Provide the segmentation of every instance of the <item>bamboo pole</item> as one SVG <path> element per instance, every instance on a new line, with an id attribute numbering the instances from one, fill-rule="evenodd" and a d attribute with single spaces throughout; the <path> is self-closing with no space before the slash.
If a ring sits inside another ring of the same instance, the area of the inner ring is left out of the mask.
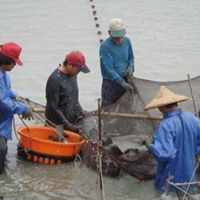
<path id="1" fill-rule="evenodd" d="M 104 116 L 118 117 L 121 118 L 137 119 L 142 119 L 140 120 L 144 119 L 159 120 L 157 121 L 162 120 L 162 117 L 158 116 L 156 117 L 152 117 L 148 115 L 140 114 L 123 113 L 114 112 L 101 112 L 101 115 Z"/>
<path id="2" fill-rule="evenodd" d="M 190 90 L 193 102 L 194 110 L 196 116 L 198 116 L 198 114 L 195 101 L 193 92 L 192 85 L 190 77 L 190 74 L 188 74 L 188 80 L 190 88 Z"/>
<path id="3" fill-rule="evenodd" d="M 99 128 L 98 126 L 99 130 L 99 139 L 97 143 L 98 144 L 97 147 L 97 155 L 98 163 L 99 171 L 100 185 L 100 189 L 102 193 L 101 192 L 102 196 L 102 199 L 105 200 L 105 195 L 104 188 L 103 179 L 102 164 L 102 145 L 103 147 L 102 139 L 102 129 L 101 116 L 101 112 L 100 99 L 98 99 L 98 124 Z"/>
<path id="4" fill-rule="evenodd" d="M 100 115 L 103 117 L 109 116 L 110 117 L 124 118 L 135 119 L 139 119 L 143 120 L 144 119 L 148 119 L 158 121 L 162 120 L 162 117 L 161 116 L 157 116 L 153 117 L 148 115 L 142 114 L 135 114 L 127 113 L 113 112 L 109 112 L 101 111 Z M 95 116 L 100 114 L 96 111 L 91 111 L 86 114 L 86 118 L 88 116 Z M 44 113 L 45 111 L 45 109 L 41 108 L 33 108 L 33 111 L 37 113 Z"/>

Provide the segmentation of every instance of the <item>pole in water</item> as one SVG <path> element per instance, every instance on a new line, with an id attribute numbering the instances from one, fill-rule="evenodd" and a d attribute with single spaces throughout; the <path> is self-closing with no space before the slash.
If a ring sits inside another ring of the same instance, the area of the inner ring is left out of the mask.
<path id="1" fill-rule="evenodd" d="M 190 90 L 193 102 L 194 110 L 196 116 L 198 116 L 198 114 L 195 101 L 193 92 L 192 85 L 190 77 L 190 74 L 188 74 L 188 80 L 190 88 Z"/>
<path id="2" fill-rule="evenodd" d="M 102 196 L 102 199 L 105 200 L 105 196 L 104 187 L 103 180 L 102 165 L 102 130 L 101 115 L 101 100 L 102 99 L 98 98 L 98 121 L 99 127 L 98 125 L 99 131 L 99 139 L 97 143 L 97 158 L 98 162 L 97 165 L 99 166 L 99 170 L 100 184 L 100 189 L 102 193 L 101 192 Z"/>

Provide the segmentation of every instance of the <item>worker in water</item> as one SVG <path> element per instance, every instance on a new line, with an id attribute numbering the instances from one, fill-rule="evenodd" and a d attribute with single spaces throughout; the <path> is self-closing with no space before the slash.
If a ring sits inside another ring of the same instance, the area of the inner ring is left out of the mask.
<path id="1" fill-rule="evenodd" d="M 25 104 L 18 101 L 17 100 L 17 95 L 11 88 L 11 83 L 9 75 L 7 72 L 13 70 L 16 64 L 21 65 L 22 65 L 22 62 L 19 57 L 22 49 L 19 45 L 13 42 L 10 42 L 0 45 L 0 174 L 4 168 L 5 160 L 6 160 L 7 148 L 7 141 L 12 139 L 12 121 L 14 114 L 22 114 L 22 118 L 25 119 L 29 119 L 33 118 L 32 110 Z"/>
<path id="2" fill-rule="evenodd" d="M 166 182 L 167 178 L 171 177 L 171 181 L 174 183 L 180 183 L 191 182 L 195 181 L 195 158 L 200 152 L 200 120 L 196 116 L 189 112 L 187 112 L 178 107 L 178 102 L 180 102 L 188 100 L 188 97 L 179 95 L 174 93 L 165 87 L 165 86 L 161 86 L 155 98 L 147 105 L 146 104 L 145 110 L 153 109 L 158 108 L 163 115 L 163 120 L 159 124 L 155 131 L 153 143 L 149 143 L 148 139 L 146 142 L 150 150 L 154 156 L 157 161 L 157 168 L 155 182 L 155 187 L 163 191 L 165 190 Z M 171 191 L 175 190 L 171 185 L 170 190 Z M 189 186 L 185 185 L 184 190 Z"/>
<path id="3" fill-rule="evenodd" d="M 71 51 L 65 58 L 63 64 L 58 66 L 52 73 L 48 79 L 46 86 L 46 102 L 47 100 L 46 106 L 45 115 L 47 119 L 47 124 L 52 125 L 52 123 L 55 125 L 63 125 L 65 129 L 70 130 L 76 132 L 80 132 L 80 128 L 78 125 L 79 121 L 84 117 L 84 112 L 79 102 L 79 92 L 77 80 L 77 76 L 80 72 L 87 73 L 91 70 L 86 66 L 85 59 L 84 55 L 79 51 Z"/>
<path id="4" fill-rule="evenodd" d="M 99 52 L 101 72 L 103 80 L 102 81 L 102 87 L 101 91 L 102 101 L 102 107 L 108 106 L 114 103 L 127 91 L 133 90 L 133 86 L 129 83 L 128 79 L 133 76 L 134 70 L 134 56 L 131 42 L 129 38 L 125 36 L 126 32 L 125 26 L 123 21 L 119 18 L 114 18 L 110 20 L 108 34 L 109 32 L 109 37 L 101 44 Z"/>

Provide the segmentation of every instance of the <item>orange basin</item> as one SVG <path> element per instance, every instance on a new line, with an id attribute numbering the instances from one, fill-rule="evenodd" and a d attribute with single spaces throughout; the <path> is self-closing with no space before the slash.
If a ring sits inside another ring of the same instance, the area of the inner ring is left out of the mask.
<path id="1" fill-rule="evenodd" d="M 72 157 L 79 153 L 80 153 L 81 147 L 85 142 L 79 134 L 66 130 L 63 131 L 64 135 L 66 135 L 67 143 L 65 140 L 64 142 L 54 141 L 50 140 L 50 138 L 56 138 L 59 136 L 58 135 L 55 128 L 51 128 L 44 126 L 28 126 L 28 128 L 26 127 L 22 127 L 18 129 L 18 132 L 20 136 L 20 146 L 22 149 L 29 150 L 32 152 L 40 154 L 49 156 L 68 157 Z"/>

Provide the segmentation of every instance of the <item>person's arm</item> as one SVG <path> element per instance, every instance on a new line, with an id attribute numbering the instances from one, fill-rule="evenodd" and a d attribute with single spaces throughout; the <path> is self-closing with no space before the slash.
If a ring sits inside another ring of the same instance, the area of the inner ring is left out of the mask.
<path id="1" fill-rule="evenodd" d="M 150 149 L 155 158 L 160 161 L 167 161 L 171 159 L 175 158 L 177 149 L 175 149 L 174 144 L 173 133 L 169 131 L 170 130 L 161 123 L 156 130 L 154 140 L 154 144 L 152 144 L 150 145 Z"/>
<path id="2" fill-rule="evenodd" d="M 59 105 L 60 103 L 60 93 L 61 93 L 59 84 L 57 83 L 52 79 L 53 80 L 48 80 L 46 88 L 46 95 L 48 107 L 54 113 L 52 113 L 57 120 L 58 121 L 62 124 L 69 123 L 69 122 L 60 109 Z"/>
<path id="3" fill-rule="evenodd" d="M 133 73 L 135 71 L 134 66 L 135 68 L 135 59 L 133 50 L 132 45 L 130 40 L 128 38 L 129 42 L 129 49 L 128 53 L 129 61 L 129 66 L 131 66 L 133 70 Z"/>
<path id="4" fill-rule="evenodd" d="M 196 121 L 195 122 L 196 125 L 195 125 L 197 136 L 197 140 L 196 143 L 197 141 L 196 154 L 198 159 L 200 162 L 200 119 L 196 117 L 195 118 Z"/>
<path id="5" fill-rule="evenodd" d="M 108 47 L 106 46 L 108 45 L 101 45 L 100 50 L 100 63 L 103 77 L 105 74 L 106 76 L 107 77 L 114 82 L 121 84 L 123 81 L 124 83 L 124 79 L 120 77 L 118 73 L 115 71 L 114 67 L 114 63 L 112 53 L 110 52 Z"/>
<path id="6" fill-rule="evenodd" d="M 127 37 L 128 45 L 127 44 L 128 48 L 128 66 L 124 73 L 124 76 L 126 80 L 128 80 L 133 77 L 134 72 L 135 68 L 134 70 L 135 66 L 134 61 L 134 55 L 131 42 Z"/>
<path id="7" fill-rule="evenodd" d="M 1 112 L 3 112 L 7 114 L 13 115 L 14 114 L 24 114 L 28 112 L 28 106 L 26 104 L 19 102 L 16 101 L 12 99 L 10 95 L 10 91 L 11 91 L 9 87 L 4 84 L 6 83 L 2 80 L 0 80 L 0 108 Z"/>
<path id="8" fill-rule="evenodd" d="M 60 96 L 61 92 L 59 83 L 58 81 L 54 81 L 54 79 L 49 79 L 47 83 L 46 90 L 46 96 L 48 104 L 48 106 L 53 113 L 52 113 L 59 123 L 64 125 L 64 129 L 70 130 L 75 132 L 79 132 L 79 127 L 69 122 L 69 121 L 65 116 L 61 110 L 59 106 L 60 102 Z"/>

